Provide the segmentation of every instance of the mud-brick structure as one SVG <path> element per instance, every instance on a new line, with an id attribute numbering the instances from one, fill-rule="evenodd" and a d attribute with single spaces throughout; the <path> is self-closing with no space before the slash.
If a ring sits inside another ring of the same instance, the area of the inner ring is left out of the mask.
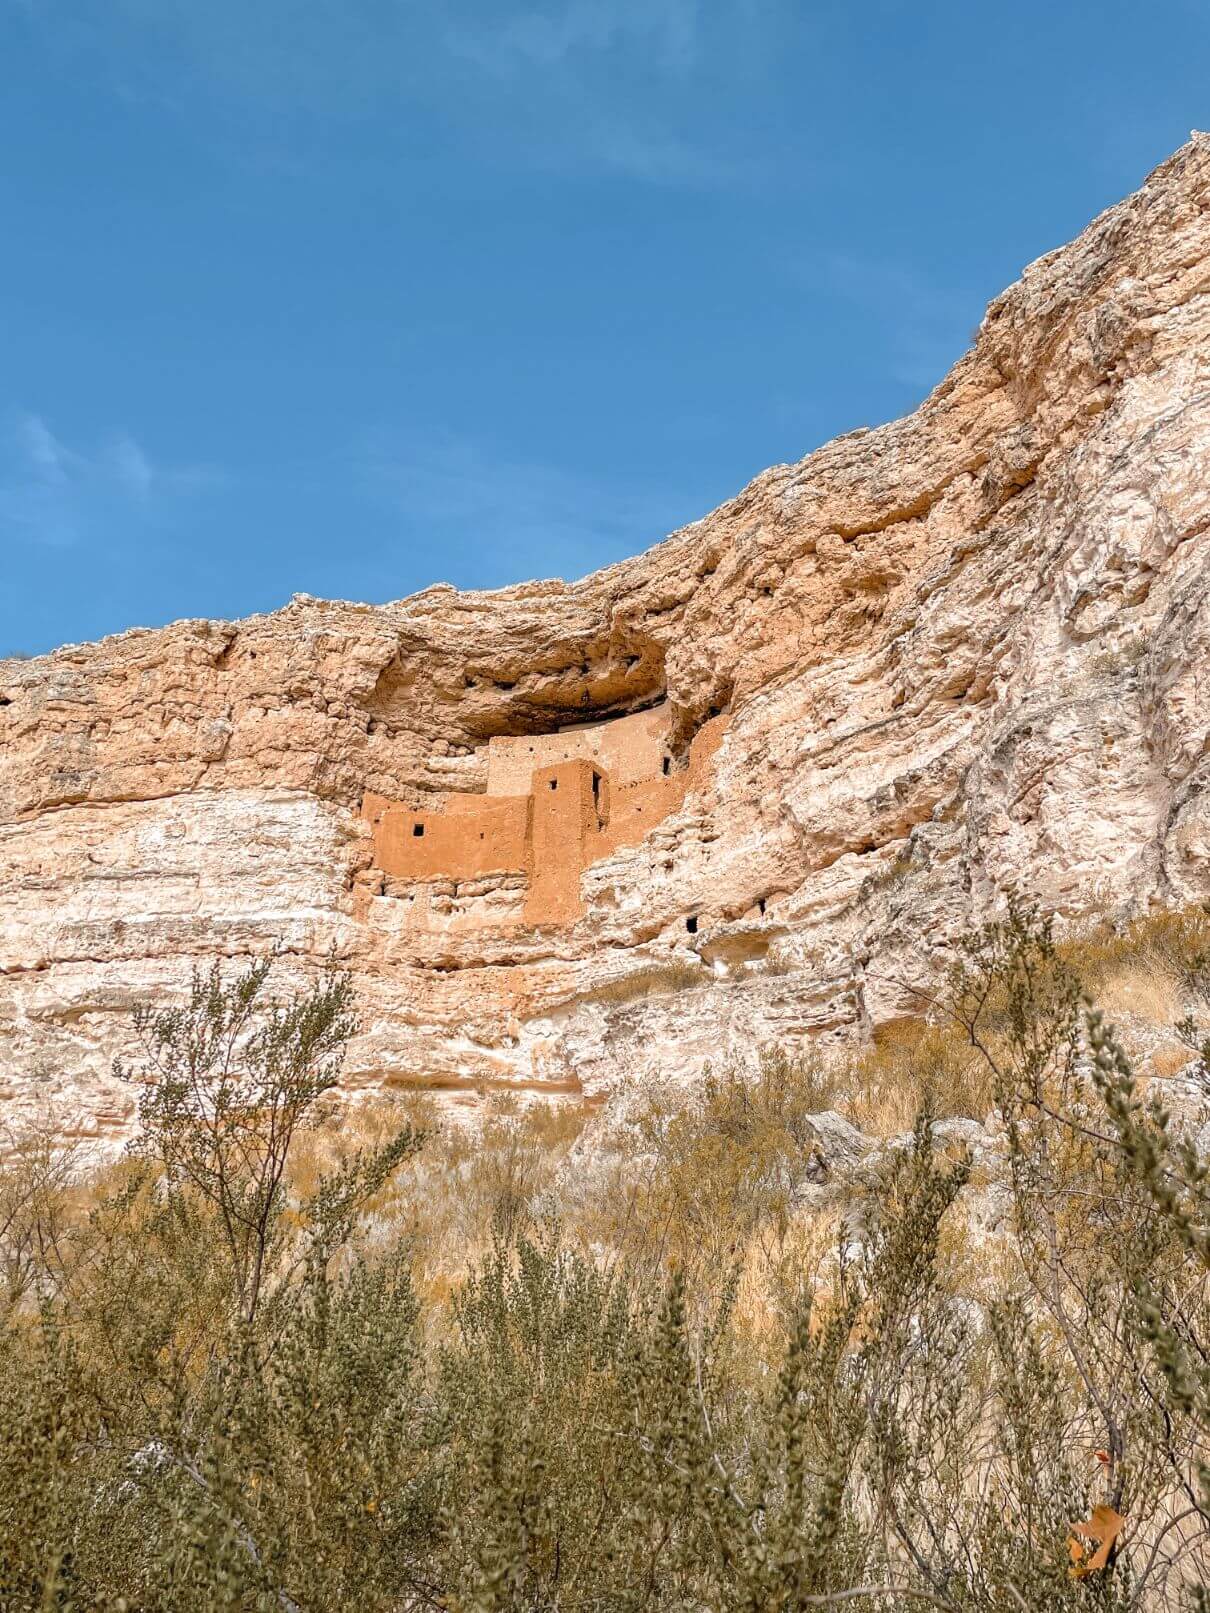
<path id="1" fill-rule="evenodd" d="M 489 738 L 486 793 L 438 795 L 432 807 L 411 806 L 367 792 L 362 811 L 373 827 L 375 864 L 394 880 L 471 879 L 493 874 L 523 874 L 527 888 L 522 921 L 528 926 L 569 924 L 584 913 L 579 877 L 585 869 L 623 847 L 636 845 L 706 780 L 709 763 L 725 732 L 726 717 L 714 716 L 696 734 L 683 761 L 675 759 L 669 746 L 667 709 L 663 705 L 596 724 L 579 725 L 550 734 Z"/>

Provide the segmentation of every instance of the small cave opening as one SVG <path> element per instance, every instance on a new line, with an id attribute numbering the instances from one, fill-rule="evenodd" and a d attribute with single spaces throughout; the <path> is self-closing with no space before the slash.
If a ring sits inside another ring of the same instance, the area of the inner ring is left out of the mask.
<path id="1" fill-rule="evenodd" d="M 691 915 L 686 918 L 686 929 L 688 933 L 693 934 L 697 933 L 698 927 L 698 915 Z"/>
<path id="2" fill-rule="evenodd" d="M 552 791 L 557 790 L 558 783 L 557 779 L 551 779 L 549 782 L 549 786 Z"/>

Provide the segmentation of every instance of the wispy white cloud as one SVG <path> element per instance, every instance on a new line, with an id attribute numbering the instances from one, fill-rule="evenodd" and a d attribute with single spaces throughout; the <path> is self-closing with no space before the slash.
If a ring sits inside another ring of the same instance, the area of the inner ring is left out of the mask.
<path id="1" fill-rule="evenodd" d="M 610 171 L 654 184 L 682 185 L 697 188 L 727 185 L 751 177 L 754 171 L 750 165 L 732 156 L 723 156 L 670 132 L 619 121 L 610 117 L 601 117 L 586 124 L 583 130 L 583 151 L 599 166 Z"/>
<path id="2" fill-rule="evenodd" d="M 502 582 L 553 564 L 572 576 L 643 548 L 662 538 L 687 507 L 681 489 L 645 486 L 616 477 L 508 458 L 467 440 L 449 437 L 423 443 L 379 432 L 369 439 L 357 459 L 362 491 L 374 500 L 388 503 L 420 540 L 427 540 L 452 569 L 448 580 L 458 580 L 464 560 L 472 562 L 467 571 L 496 573 Z M 484 554 L 498 557 L 498 565 L 484 567 Z"/>
<path id="3" fill-rule="evenodd" d="M 16 431 L 18 445 L 25 455 L 31 468 L 47 483 L 61 486 L 67 479 L 74 456 L 54 436 L 41 418 L 33 415 L 25 415 L 19 420 Z"/>
<path id="4" fill-rule="evenodd" d="M 888 371 L 898 382 L 925 393 L 935 387 L 969 344 L 970 331 L 982 314 L 982 304 L 969 290 L 937 283 L 915 268 L 888 258 L 876 258 L 843 251 L 826 252 L 808 267 L 807 280 L 830 295 L 858 307 L 882 331 Z"/>
<path id="5" fill-rule="evenodd" d="M 116 438 L 108 449 L 108 456 L 114 475 L 131 496 L 143 502 L 149 498 L 157 478 L 156 473 L 142 448 L 134 438 L 124 433 Z"/>
<path id="6" fill-rule="evenodd" d="M 346 116 L 359 120 L 387 108 L 396 121 L 432 120 L 443 149 L 451 140 L 484 149 L 494 164 L 610 172 L 652 184 L 700 187 L 732 183 L 744 168 L 703 130 L 703 74 L 713 57 L 708 32 L 721 34 L 735 45 L 735 64 L 755 36 L 763 37 L 785 0 L 510 0 L 449 0 L 437 7 L 412 0 L 268 0 L 250 6 L 239 0 L 115 0 L 108 21 L 80 15 L 62 0 L 41 0 L 36 21 L 51 46 L 100 63 L 115 93 L 126 99 L 185 102 L 201 89 L 219 89 L 238 111 L 239 137 L 229 141 L 238 161 L 291 166 L 296 118 Z M 763 12 L 762 27 L 753 25 L 753 9 Z"/>
<path id="7" fill-rule="evenodd" d="M 666 72 L 685 73 L 694 63 L 700 21 L 698 0 L 562 0 L 556 4 L 528 7 L 496 21 L 468 26 L 465 21 L 449 24 L 446 36 L 451 48 L 497 73 L 530 66 L 547 67 L 564 66 L 573 58 L 621 50 L 638 50 L 648 64 Z"/>
<path id="8" fill-rule="evenodd" d="M 201 466 L 176 467 L 155 464 L 141 444 L 128 431 L 117 432 L 95 448 L 85 451 L 68 445 L 36 413 L 18 415 L 0 441 L 0 531 L 27 542 L 63 548 L 110 530 L 138 514 L 165 508 L 165 500 L 214 485 L 222 479 L 212 468 Z"/>
<path id="9" fill-rule="evenodd" d="M 497 87 L 529 87 L 531 104 L 543 108 L 536 127 L 541 133 L 525 150 L 528 159 L 549 167 L 589 166 L 646 183 L 700 188 L 732 183 L 749 171 L 734 155 L 716 151 L 701 137 L 696 117 L 688 134 L 678 127 L 673 92 L 689 90 L 699 59 L 703 21 L 700 0 L 550 0 L 485 18 L 455 9 L 446 13 L 443 40 L 451 54 L 470 63 Z"/>

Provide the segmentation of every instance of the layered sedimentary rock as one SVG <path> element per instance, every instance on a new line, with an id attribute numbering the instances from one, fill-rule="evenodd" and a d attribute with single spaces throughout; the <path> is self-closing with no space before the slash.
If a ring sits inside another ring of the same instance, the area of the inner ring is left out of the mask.
<path id="1" fill-rule="evenodd" d="M 1066 915 L 1196 900 L 1210 891 L 1210 139 L 1200 135 L 1070 245 L 1038 261 L 988 309 L 973 347 L 914 415 L 767 471 L 732 501 L 641 556 L 583 579 L 464 594 L 443 585 L 383 607 L 298 598 L 281 612 L 236 623 L 191 621 L 0 665 L 0 1097 L 10 1118 L 49 1109 L 60 1126 L 119 1140 L 132 1124 L 132 1096 L 109 1072 L 129 1043 L 132 1006 L 177 995 L 197 964 L 280 948 L 286 978 L 305 976 L 334 955 L 355 974 L 364 1020 L 346 1075 L 349 1092 L 433 1088 L 471 1108 L 496 1089 L 594 1094 L 652 1068 L 689 1079 L 709 1058 L 855 1036 L 917 1009 L 959 934 L 1019 891 Z"/>

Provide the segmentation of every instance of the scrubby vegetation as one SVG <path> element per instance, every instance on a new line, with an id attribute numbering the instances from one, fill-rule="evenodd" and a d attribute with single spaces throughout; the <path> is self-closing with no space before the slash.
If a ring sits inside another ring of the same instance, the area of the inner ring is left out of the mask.
<path id="1" fill-rule="evenodd" d="M 1203 1582 L 1210 1566 L 1210 1182 L 1193 1136 L 1162 1102 L 1176 1052 L 1201 1084 L 1210 1061 L 1210 924 L 1194 913 L 1057 947 L 1046 924 L 1020 912 L 970 939 L 929 1019 L 898 1029 L 863 1057 L 823 1064 L 766 1051 L 754 1072 L 718 1071 L 692 1096 L 654 1089 L 600 1111 L 499 1108 L 475 1134 L 442 1124 L 423 1104 L 338 1112 L 335 1088 L 356 1005 L 337 974 L 301 1000 L 276 1001 L 270 966 L 198 978 L 189 1004 L 142 1019 L 141 1142 L 104 1170 L 37 1133 L 10 1138 L 0 1179 L 0 1607 L 50 1611 L 567 1610 L 1018 1610 L 1210 1608 Z M 1139 1053 L 1119 1030 L 1144 1001 L 1173 1020 Z M 987 1120 L 976 1146 L 954 1120 Z"/>

